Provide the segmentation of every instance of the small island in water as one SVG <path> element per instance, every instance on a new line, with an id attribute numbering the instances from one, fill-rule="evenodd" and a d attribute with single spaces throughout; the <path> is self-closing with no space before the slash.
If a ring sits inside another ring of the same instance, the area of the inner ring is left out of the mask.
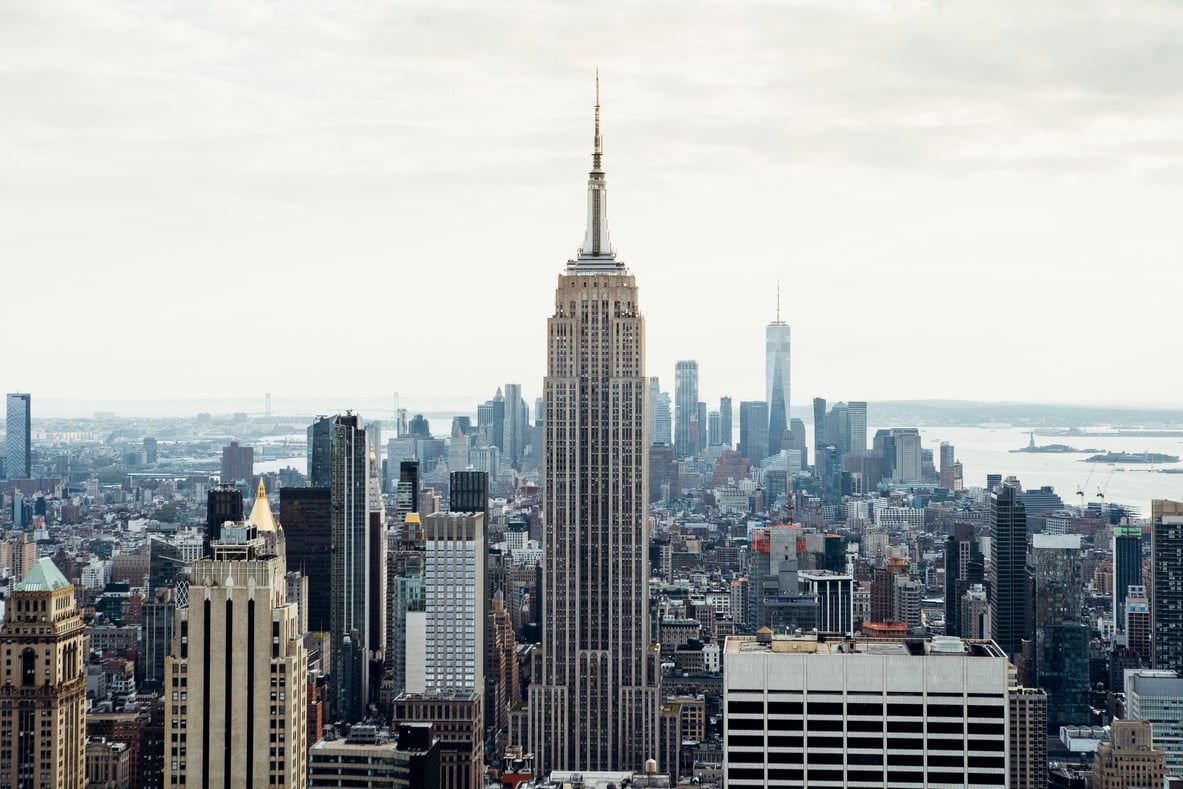
<path id="1" fill-rule="evenodd" d="M 1179 456 L 1162 453 L 1144 452 L 1139 453 L 1119 452 L 1105 452 L 1107 453 L 1096 454 L 1083 460 L 1083 462 L 1106 463 L 1145 464 L 1172 463 L 1180 462 Z"/>
<path id="2" fill-rule="evenodd" d="M 1084 454 L 1101 452 L 1101 450 L 1093 448 L 1081 449 L 1062 444 L 1048 444 L 1040 446 L 1035 444 L 1034 435 L 1033 430 L 1030 434 L 1030 440 L 1028 446 L 1017 449 L 1009 450 L 1013 453 L 1019 452 L 1034 453 L 1077 453 Z"/>

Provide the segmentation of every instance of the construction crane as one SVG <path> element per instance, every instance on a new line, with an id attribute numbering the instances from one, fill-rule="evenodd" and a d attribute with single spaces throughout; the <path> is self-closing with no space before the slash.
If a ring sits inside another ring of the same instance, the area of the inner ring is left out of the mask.
<path id="1" fill-rule="evenodd" d="M 1103 486 L 1098 487 L 1097 497 L 1103 501 L 1105 500 L 1105 495 L 1110 480 L 1117 467 L 1112 467 L 1109 474 L 1106 478 Z"/>
<path id="2" fill-rule="evenodd" d="M 1090 470 L 1083 484 L 1077 486 L 1076 495 L 1080 497 L 1080 507 L 1082 510 L 1086 507 L 1084 503 L 1085 497 L 1084 489 L 1087 488 L 1092 475 L 1094 473 L 1096 466 L 1095 464 L 1090 464 Z"/>

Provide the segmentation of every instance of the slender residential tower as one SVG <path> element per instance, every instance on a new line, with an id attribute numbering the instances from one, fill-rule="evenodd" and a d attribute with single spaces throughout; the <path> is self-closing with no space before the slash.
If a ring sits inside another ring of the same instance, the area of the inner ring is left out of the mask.
<path id="1" fill-rule="evenodd" d="M 782 438 L 790 423 L 790 327 L 780 319 L 780 289 L 778 281 L 777 290 L 777 306 L 776 319 L 766 327 L 766 400 L 769 410 L 768 437 L 768 456 L 780 452 Z"/>
<path id="2" fill-rule="evenodd" d="M 614 255 L 608 237 L 597 80 L 597 94 L 593 168 L 589 175 L 587 228 L 583 247 L 558 278 L 554 316 L 548 320 L 548 359 L 544 390 L 544 489 L 542 662 L 540 675 L 529 689 L 528 746 L 535 754 L 541 775 L 553 770 L 640 770 L 646 760 L 657 756 L 660 688 L 658 654 L 649 642 L 647 497 L 648 493 L 648 382 L 644 368 L 644 321 L 638 306 L 636 279 Z"/>

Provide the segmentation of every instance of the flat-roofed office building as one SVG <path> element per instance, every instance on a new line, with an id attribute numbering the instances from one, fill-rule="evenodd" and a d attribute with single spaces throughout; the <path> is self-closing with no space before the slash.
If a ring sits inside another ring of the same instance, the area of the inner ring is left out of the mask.
<path id="1" fill-rule="evenodd" d="M 900 787 L 1006 786 L 1008 770 L 1008 663 L 1005 653 L 992 641 L 966 641 L 951 637 L 899 640 L 853 639 L 774 635 L 766 630 L 756 635 L 727 638 L 724 662 L 724 770 L 727 787 L 795 786 Z"/>

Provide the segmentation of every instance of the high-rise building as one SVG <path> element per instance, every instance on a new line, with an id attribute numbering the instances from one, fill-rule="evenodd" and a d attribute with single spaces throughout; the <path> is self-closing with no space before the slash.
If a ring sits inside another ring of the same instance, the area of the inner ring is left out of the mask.
<path id="1" fill-rule="evenodd" d="M 1033 633 L 1034 675 L 1038 686 L 1048 693 L 1048 724 L 1050 732 L 1058 732 L 1061 726 L 1087 724 L 1089 720 L 1089 628 L 1083 621 L 1081 535 L 1034 534 L 1030 562 L 1032 577 L 1031 596 L 1034 612 Z"/>
<path id="2" fill-rule="evenodd" d="M 213 555 L 194 562 L 187 606 L 177 609 L 177 639 L 165 665 L 165 692 L 178 694 L 176 699 L 165 704 L 164 730 L 178 735 L 169 745 L 178 749 L 165 761 L 167 786 L 205 786 L 217 788 L 278 786 L 305 787 L 307 780 L 307 655 L 299 625 L 298 606 L 286 599 L 286 570 L 282 530 L 257 506 L 250 519 L 223 528 L 220 539 L 212 544 Z"/>
<path id="3" fill-rule="evenodd" d="M 707 432 L 707 407 L 705 402 L 699 401 L 696 405 L 695 417 L 693 421 L 696 453 L 701 453 L 706 449 L 708 437 Z"/>
<path id="4" fill-rule="evenodd" d="M 847 573 L 824 570 L 801 572 L 799 578 L 805 592 L 816 599 L 818 606 L 818 632 L 823 633 L 845 635 L 853 634 L 853 576 Z"/>
<path id="5" fill-rule="evenodd" d="M 1152 659 L 1151 636 L 1153 628 L 1150 602 L 1144 585 L 1134 585 L 1128 589 L 1125 607 L 1126 641 L 1129 648 L 1135 651 L 1141 656 L 1143 665 L 1150 665 Z"/>
<path id="6" fill-rule="evenodd" d="M 989 587 L 991 634 L 993 640 L 1013 659 L 1022 652 L 1022 641 L 1031 637 L 1027 583 L 1026 556 L 1027 538 L 1025 508 L 1018 498 L 1018 482 L 1009 481 L 990 492 L 991 573 Z"/>
<path id="7" fill-rule="evenodd" d="M 423 650 L 423 693 L 449 693 L 459 690 L 483 692 L 484 686 L 484 635 L 487 605 L 484 592 L 485 559 L 486 555 L 483 512 L 469 513 L 435 513 L 424 518 L 425 561 L 424 615 L 426 628 Z"/>
<path id="8" fill-rule="evenodd" d="M 644 320 L 639 308 L 636 280 L 609 245 L 597 96 L 595 148 L 588 184 L 588 225 L 581 251 L 559 276 L 553 317 L 548 320 L 548 360 L 544 391 L 546 417 L 543 460 L 544 530 L 541 667 L 529 691 L 528 750 L 535 753 L 540 771 L 637 769 L 656 754 L 661 693 L 658 654 L 650 645 L 648 582 L 648 396 L 644 365 Z M 697 363 L 678 363 L 676 398 L 680 454 L 696 444 L 681 425 L 697 407 Z"/>
<path id="9" fill-rule="evenodd" d="M 1131 669 L 1124 672 L 1124 682 L 1126 697 L 1125 717 L 1149 722 L 1152 726 L 1153 745 L 1164 750 L 1168 770 L 1175 776 L 1183 776 L 1183 677 L 1174 671 L 1147 669 Z"/>
<path id="10" fill-rule="evenodd" d="M 517 654 L 517 644 L 511 613 L 506 609 L 504 592 L 499 590 L 491 597 L 485 632 L 485 728 L 499 736 L 508 735 L 509 709 L 519 701 L 519 672 Z"/>
<path id="11" fill-rule="evenodd" d="M 851 401 L 847 406 L 848 429 L 847 452 L 857 455 L 865 455 L 868 449 L 867 434 L 867 401 Z"/>
<path id="12" fill-rule="evenodd" d="M 331 628 L 331 599 L 324 591 L 332 588 L 332 508 L 330 487 L 282 487 L 280 491 L 280 521 L 283 525 L 286 541 L 287 567 L 304 575 L 312 592 L 307 603 L 307 614 L 309 633 L 329 633 Z"/>
<path id="13" fill-rule="evenodd" d="M 720 445 L 727 447 L 733 447 L 733 421 L 732 398 L 728 396 L 722 396 L 720 400 L 719 412 L 720 416 Z"/>
<path id="14" fill-rule="evenodd" d="M 1007 784 L 1008 750 L 1008 664 L 1005 654 L 989 641 L 967 642 L 951 637 L 891 642 L 781 635 L 766 632 L 751 636 L 727 637 L 723 664 L 724 780 L 728 787 L 811 786 L 1003 786 Z"/>
<path id="15" fill-rule="evenodd" d="M 244 518 L 243 492 L 229 484 L 210 489 L 207 493 L 207 506 L 206 529 L 204 540 L 208 552 L 208 545 L 219 539 L 222 525 L 227 522 L 238 522 Z"/>
<path id="16" fill-rule="evenodd" d="M 708 446 L 720 446 L 721 438 L 721 424 L 720 411 L 708 411 L 707 419 L 708 431 Z"/>
<path id="17" fill-rule="evenodd" d="M 894 468 L 892 476 L 896 481 L 904 483 L 918 483 L 923 480 L 922 467 L 922 455 L 921 438 L 918 428 L 894 428 L 891 432 L 894 440 L 895 454 Z"/>
<path id="18" fill-rule="evenodd" d="M 9 393 L 7 397 L 5 474 L 8 479 L 24 479 L 31 477 L 31 396 L 27 393 Z"/>
<path id="19" fill-rule="evenodd" d="M 740 433 L 739 452 L 754 465 L 760 463 L 768 457 L 769 438 L 768 433 L 768 404 L 763 401 L 742 401 L 740 405 Z"/>
<path id="20" fill-rule="evenodd" d="M 485 687 L 485 635 L 486 623 L 484 514 L 478 513 L 435 513 L 423 518 L 424 550 L 424 577 L 422 607 L 406 612 L 406 689 L 394 702 L 396 721 L 431 722 L 441 734 L 441 786 L 451 789 L 480 789 L 483 785 L 482 700 Z"/>
<path id="21" fill-rule="evenodd" d="M 650 384 L 649 392 L 650 404 L 650 444 L 666 446 L 671 445 L 672 437 L 672 423 L 670 397 L 669 392 L 662 392 L 660 388 L 660 380 L 656 375 L 649 378 Z"/>
<path id="22" fill-rule="evenodd" d="M 839 456 L 849 453 L 850 441 L 850 423 L 848 406 L 843 402 L 838 402 L 831 409 L 826 418 L 826 430 L 825 435 L 826 443 L 835 447 L 838 451 Z"/>
<path id="23" fill-rule="evenodd" d="M 1152 553 L 1150 595 L 1152 605 L 1151 616 L 1152 620 L 1153 668 L 1183 671 L 1183 503 L 1167 500 L 1152 500 Z"/>
<path id="24" fill-rule="evenodd" d="M 334 419 L 326 416 L 318 416 L 315 422 L 307 428 L 307 469 L 309 485 L 314 487 L 330 488 L 332 483 L 332 430 Z"/>
<path id="25" fill-rule="evenodd" d="M 411 514 L 400 528 L 391 528 L 388 533 L 388 604 L 385 661 L 390 671 L 387 691 L 391 701 L 406 690 L 408 671 L 408 613 L 422 612 L 425 581 L 424 568 L 425 560 L 421 526 L 418 514 Z M 422 675 L 422 665 L 414 665 L 420 650 L 423 634 L 417 631 L 411 634 L 412 646 L 412 671 L 417 677 Z"/>
<path id="26" fill-rule="evenodd" d="M 1032 789 L 1047 786 L 1048 767 L 1047 758 L 1047 695 L 1042 689 L 1019 686 L 1011 686 L 1008 692 L 1009 719 L 1008 724 L 1010 759 L 1010 788 L 1015 789 L 1020 787 Z"/>
<path id="27" fill-rule="evenodd" d="M 453 471 L 449 476 L 449 511 L 456 513 L 481 513 L 487 521 L 489 514 L 489 474 L 484 471 Z"/>
<path id="28" fill-rule="evenodd" d="M 1113 720 L 1109 737 L 1098 744 L 1089 784 L 1090 789 L 1128 789 L 1132 787 L 1160 787 L 1167 775 L 1166 753 L 1154 745 L 1150 722 L 1138 720 Z"/>
<path id="29" fill-rule="evenodd" d="M 979 583 L 971 585 L 964 594 L 960 597 L 957 624 L 961 637 L 968 638 L 988 638 L 990 630 L 988 616 L 989 608 L 985 586 Z"/>
<path id="30" fill-rule="evenodd" d="M 826 408 L 827 404 L 825 398 L 813 398 L 813 422 L 814 450 L 818 450 L 826 445 L 827 428 L 826 419 L 827 412 Z"/>
<path id="31" fill-rule="evenodd" d="M 517 467 L 520 463 L 524 449 L 528 416 L 527 406 L 521 395 L 521 384 L 507 383 L 504 388 L 504 409 L 503 414 L 504 454 L 512 466 Z"/>
<path id="32" fill-rule="evenodd" d="M 894 477 L 896 456 L 895 441 L 892 431 L 887 429 L 878 429 L 873 438 L 871 456 L 881 458 L 882 466 L 880 470 L 882 478 L 890 479 Z"/>
<path id="33" fill-rule="evenodd" d="M 1141 527 L 1135 526 L 1118 526 L 1114 528 L 1113 543 L 1113 561 L 1114 565 L 1113 586 L 1113 612 L 1115 627 L 1122 632 L 1126 632 L 1126 602 L 1129 586 L 1143 586 L 1142 537 Z"/>
<path id="34" fill-rule="evenodd" d="M 7 673 L 0 692 L 0 785 L 18 788 L 79 789 L 86 785 L 86 683 L 83 622 L 75 605 L 74 588 L 49 558 L 42 558 L 31 567 L 6 603 L 4 623 L 0 635 Z"/>
<path id="35" fill-rule="evenodd" d="M 676 458 L 680 460 L 695 453 L 698 443 L 697 407 L 699 400 L 699 372 L 697 360 L 680 360 L 675 363 L 675 389 L 674 394 L 675 416 L 675 435 L 674 442 Z"/>
<path id="36" fill-rule="evenodd" d="M 395 492 L 395 515 L 397 524 L 402 524 L 409 513 L 419 512 L 419 489 L 420 469 L 418 461 L 412 460 L 405 460 L 400 463 L 398 481 Z"/>
<path id="37" fill-rule="evenodd" d="M 786 448 L 796 450 L 800 452 L 800 462 L 802 469 L 808 466 L 810 454 L 808 446 L 806 442 L 806 435 L 805 426 L 803 420 L 799 418 L 793 418 L 790 420 L 789 433 L 789 444 Z"/>
<path id="38" fill-rule="evenodd" d="M 941 442 L 939 445 L 939 482 L 940 486 L 948 490 L 954 490 L 954 476 L 955 450 L 953 445 L 947 442 Z"/>
<path id="39" fill-rule="evenodd" d="M 954 524 L 954 533 L 946 540 L 945 559 L 945 634 L 953 636 L 969 637 L 961 629 L 961 612 L 963 599 L 972 586 L 984 584 L 984 558 L 977 540 L 973 524 L 965 523 Z"/>
<path id="40" fill-rule="evenodd" d="M 482 435 L 483 442 L 490 446 L 496 446 L 504 455 L 505 447 L 505 398 L 500 386 L 491 400 L 479 405 L 477 410 L 478 422 L 478 430 Z"/>
<path id="41" fill-rule="evenodd" d="M 251 483 L 253 478 L 254 448 L 249 446 L 240 446 L 237 441 L 232 441 L 229 446 L 223 447 L 222 453 L 220 481 L 224 484 L 232 484 L 240 482 Z"/>
<path id="42" fill-rule="evenodd" d="M 777 291 L 777 307 L 775 320 L 767 325 L 765 335 L 765 352 L 766 394 L 765 401 L 768 405 L 769 418 L 768 427 L 768 456 L 780 452 L 783 436 L 789 426 L 791 402 L 790 397 L 790 327 L 780 319 L 780 291 L 778 282 Z"/>
<path id="43" fill-rule="evenodd" d="M 385 520 L 375 464 L 367 439 L 363 420 L 358 414 L 336 415 L 332 427 L 331 533 L 332 537 L 331 593 L 330 605 L 331 667 L 334 676 L 335 708 L 338 715 L 350 723 L 366 718 L 368 706 L 375 698 L 378 685 L 370 675 L 381 673 L 385 615 L 386 549 Z"/>
<path id="44" fill-rule="evenodd" d="M 142 607 L 143 647 L 141 658 L 143 677 L 140 687 L 145 690 L 161 692 L 165 684 L 165 659 L 170 652 L 172 642 L 175 636 L 176 612 L 176 597 L 175 588 L 165 587 L 152 589 L 152 599 L 143 601 Z"/>

